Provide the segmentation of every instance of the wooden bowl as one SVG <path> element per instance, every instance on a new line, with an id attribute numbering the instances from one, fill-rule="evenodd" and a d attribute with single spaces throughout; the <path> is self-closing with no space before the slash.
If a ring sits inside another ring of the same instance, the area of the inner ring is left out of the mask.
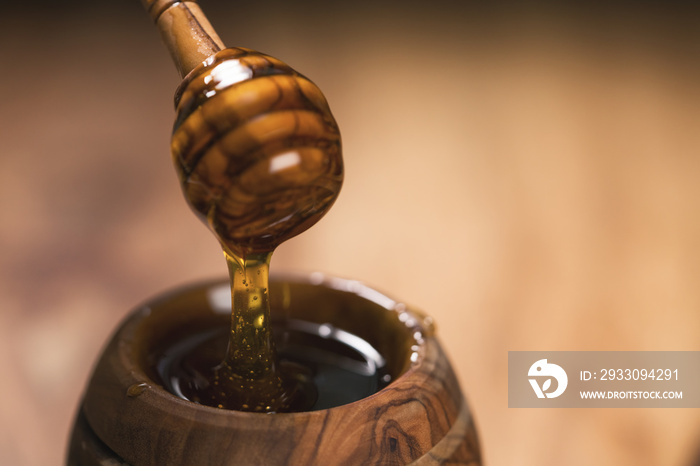
<path id="1" fill-rule="evenodd" d="M 68 452 L 68 465 L 117 464 L 147 465 L 332 464 L 481 464 L 478 441 L 471 415 L 453 371 L 434 334 L 431 319 L 358 282 L 312 274 L 304 278 L 271 279 L 270 291 L 273 320 L 297 319 L 320 324 L 328 324 L 361 337 L 380 352 L 394 381 L 374 394 L 348 404 L 316 411 L 278 414 L 257 414 L 212 408 L 181 399 L 164 389 L 155 371 L 158 350 L 167 342 L 217 326 L 227 326 L 226 316 L 230 311 L 229 281 L 211 282 L 179 289 L 152 300 L 134 311 L 117 330 L 98 361 L 77 416 Z"/>

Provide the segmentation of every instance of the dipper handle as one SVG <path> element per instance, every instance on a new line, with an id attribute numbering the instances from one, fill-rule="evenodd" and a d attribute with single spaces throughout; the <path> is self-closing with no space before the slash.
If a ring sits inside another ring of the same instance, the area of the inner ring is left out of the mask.
<path id="1" fill-rule="evenodd" d="M 189 72 L 206 59 L 225 47 L 222 41 L 196 2 L 197 1 L 157 0 L 142 0 L 142 3 L 154 21 L 166 45 L 181 76 L 185 77 Z"/>

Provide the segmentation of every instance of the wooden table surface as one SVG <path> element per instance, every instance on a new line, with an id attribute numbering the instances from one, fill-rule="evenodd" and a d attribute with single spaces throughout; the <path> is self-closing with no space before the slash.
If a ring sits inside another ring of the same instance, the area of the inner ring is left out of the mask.
<path id="1" fill-rule="evenodd" d="M 347 181 L 336 205 L 321 223 L 279 249 L 272 261 L 272 271 L 317 271 L 362 280 L 431 314 L 475 412 L 488 465 L 689 465 L 700 452 L 700 412 L 696 409 L 517 410 L 507 408 L 507 351 L 512 350 L 700 350 L 700 37 L 691 10 L 642 4 L 633 9 L 466 8 L 441 0 L 423 8 L 402 2 L 339 4 L 244 2 L 236 7 L 202 2 L 226 44 L 255 48 L 280 57 L 314 80 L 325 92 L 343 133 Z M 172 96 L 179 81 L 165 50 L 138 3 L 101 8 L 82 2 L 39 12 L 18 8 L 0 18 L 0 145 L 0 374 L 0 465 L 61 464 L 72 417 L 92 365 L 106 338 L 125 313 L 148 297 L 184 282 L 223 275 L 226 269 L 216 242 L 185 205 L 169 158 L 168 143 L 173 117 Z"/>

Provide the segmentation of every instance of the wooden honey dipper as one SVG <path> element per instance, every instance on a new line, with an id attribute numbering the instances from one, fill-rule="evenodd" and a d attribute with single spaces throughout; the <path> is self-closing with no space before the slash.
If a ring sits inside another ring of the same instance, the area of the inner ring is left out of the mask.
<path id="1" fill-rule="evenodd" d="M 232 287 L 232 326 L 227 357 L 214 373 L 212 385 L 191 394 L 193 400 L 226 408 L 268 412 L 289 409 L 290 393 L 277 368 L 275 351 L 270 332 L 267 290 L 269 261 L 273 251 L 278 245 L 312 226 L 327 212 L 337 197 L 344 178 L 339 130 L 323 95 L 316 85 L 281 61 L 261 53 L 242 48 L 226 48 L 196 3 L 170 0 L 143 0 L 144 5 L 155 22 L 184 80 L 176 92 L 175 100 L 177 115 L 171 143 L 173 160 L 187 201 L 219 239 L 228 263 Z"/>
<path id="2" fill-rule="evenodd" d="M 282 242 L 304 231 L 318 221 L 328 210 L 337 197 L 343 178 L 343 170 L 339 130 L 322 93 L 312 82 L 279 60 L 252 50 L 241 48 L 224 49 L 223 43 L 195 2 L 179 2 L 172 0 L 142 0 L 154 20 L 184 80 L 176 93 L 177 116 L 172 141 L 173 159 L 181 180 L 185 196 L 195 210 L 206 219 L 225 247 L 241 256 L 251 253 L 269 251 Z"/>

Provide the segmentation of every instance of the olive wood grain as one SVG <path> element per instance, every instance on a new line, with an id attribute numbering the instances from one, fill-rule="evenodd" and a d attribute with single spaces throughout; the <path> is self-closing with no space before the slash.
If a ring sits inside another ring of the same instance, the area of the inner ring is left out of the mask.
<path id="1" fill-rule="evenodd" d="M 171 55 L 180 74 L 183 78 L 195 67 L 213 54 L 224 48 L 224 44 L 198 5 L 195 1 L 159 0 L 141 0 L 144 6 L 154 21 Z"/>
<path id="2" fill-rule="evenodd" d="M 218 52 L 192 70 L 180 85 L 175 98 L 177 114 L 171 145 L 173 159 L 186 199 L 192 208 L 216 235 L 225 249 L 240 257 L 253 253 L 267 253 L 288 239 L 304 231 L 321 219 L 337 199 L 344 179 L 340 132 L 325 97 L 315 84 L 283 62 L 271 56 L 245 48 L 228 48 Z"/>
<path id="3" fill-rule="evenodd" d="M 172 156 L 187 202 L 216 235 L 227 254 L 241 258 L 254 253 L 269 253 L 286 240 L 304 231 L 321 219 L 335 202 L 344 181 L 340 132 L 324 96 L 315 84 L 283 62 L 271 56 L 245 48 L 224 48 L 223 43 L 196 3 L 171 0 L 141 0 L 159 29 L 177 67 L 184 79 L 177 91 L 175 101 L 177 114 L 171 145 Z"/>
<path id="4" fill-rule="evenodd" d="M 213 283 L 182 290 L 151 302 L 136 310 L 117 331 L 95 368 L 73 435 L 69 464 L 100 464 L 109 453 L 114 461 L 135 465 L 242 464 L 419 464 L 423 465 L 446 464 L 480 465 L 481 461 L 475 428 L 457 380 L 438 341 L 420 314 L 356 282 L 315 277 L 312 284 L 307 280 L 271 281 L 271 296 L 275 319 L 295 318 L 332 325 L 360 336 L 377 348 L 387 361 L 394 381 L 381 391 L 362 400 L 326 410 L 271 415 L 223 410 L 191 403 L 166 392 L 154 374 L 154 351 L 163 341 L 218 325 L 226 325 L 226 309 L 212 305 L 212 290 L 228 287 L 226 282 Z"/>

